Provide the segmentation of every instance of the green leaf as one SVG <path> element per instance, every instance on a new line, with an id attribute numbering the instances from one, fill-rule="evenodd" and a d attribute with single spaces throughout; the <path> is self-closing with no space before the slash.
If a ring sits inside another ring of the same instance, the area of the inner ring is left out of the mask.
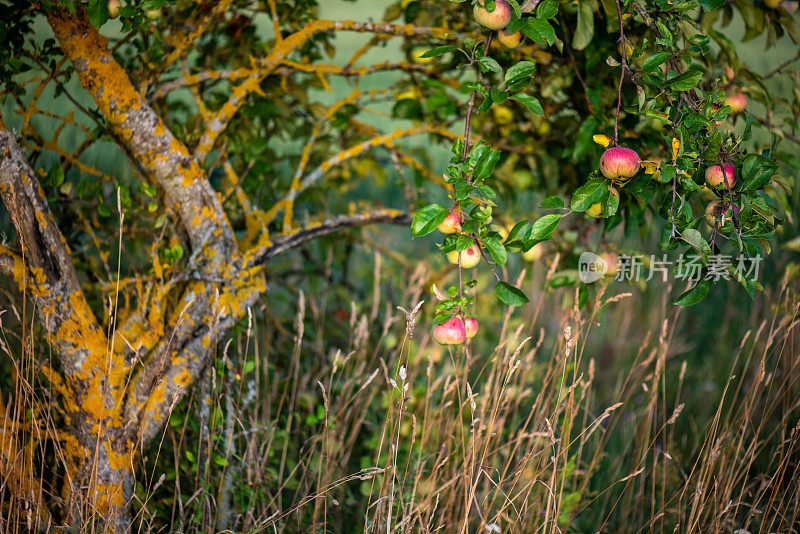
<path id="1" fill-rule="evenodd" d="M 681 120 L 681 124 L 682 124 L 687 128 L 691 130 L 695 130 L 701 127 L 709 125 L 709 120 L 702 115 L 696 112 L 692 112 L 687 115 Z"/>
<path id="2" fill-rule="evenodd" d="M 511 6 L 517 18 L 523 17 L 522 16 L 522 12 L 519 3 L 515 0 L 506 0 Z"/>
<path id="3" fill-rule="evenodd" d="M 520 306 L 530 301 L 528 297 L 519 289 L 505 282 L 498 282 L 495 288 L 495 292 L 499 300 L 509 306 Z"/>
<path id="4" fill-rule="evenodd" d="M 473 170 L 473 182 L 483 180 L 490 176 L 498 162 L 501 156 L 501 151 L 489 150 L 484 153 L 484 154 L 477 162 Z"/>
<path id="5" fill-rule="evenodd" d="M 536 16 L 540 19 L 549 19 L 553 18 L 557 15 L 558 11 L 558 2 L 554 0 L 546 0 L 538 4 L 537 12 Z"/>
<path id="6" fill-rule="evenodd" d="M 668 52 L 659 52 L 647 58 L 642 64 L 642 70 L 649 73 L 655 72 L 658 66 L 659 66 L 668 60 L 672 57 L 672 53 Z"/>
<path id="7" fill-rule="evenodd" d="M 577 18 L 577 26 L 574 33 L 572 47 L 577 50 L 583 50 L 591 41 L 594 35 L 594 10 L 590 2 L 583 0 L 580 5 Z"/>
<path id="8" fill-rule="evenodd" d="M 712 252 L 709 244 L 702 236 L 698 230 L 690 228 L 686 228 L 681 235 L 682 239 L 694 248 L 701 256 L 703 263 L 706 263 Z"/>
<path id="9" fill-rule="evenodd" d="M 502 68 L 498 62 L 489 56 L 485 56 L 477 60 L 482 72 L 493 71 L 498 73 L 502 73 Z"/>
<path id="10" fill-rule="evenodd" d="M 778 168 L 775 162 L 768 158 L 757 154 L 750 154 L 744 157 L 742 164 L 742 173 L 744 180 L 742 188 L 743 191 L 754 191 L 762 187 L 768 183 Z"/>
<path id="11" fill-rule="evenodd" d="M 507 263 L 507 252 L 505 247 L 499 239 L 495 237 L 487 237 L 483 239 L 483 244 L 497 264 L 503 266 Z"/>
<path id="12" fill-rule="evenodd" d="M 678 297 L 674 304 L 680 306 L 691 306 L 696 304 L 703 300 L 708 293 L 712 284 L 710 280 L 705 280 L 701 280 L 691 288 Z"/>
<path id="13" fill-rule="evenodd" d="M 716 9 L 726 4 L 726 0 L 699 0 L 699 5 L 707 11 L 711 11 Z"/>
<path id="14" fill-rule="evenodd" d="M 107 0 L 90 0 L 87 11 L 90 21 L 94 27 L 99 28 L 108 20 L 108 4 Z"/>
<path id="15" fill-rule="evenodd" d="M 703 77 L 703 72 L 698 70 L 689 70 L 667 81 L 670 89 L 678 91 L 689 91 L 695 87 Z"/>
<path id="16" fill-rule="evenodd" d="M 533 113 L 544 117 L 544 112 L 542 107 L 538 100 L 534 97 L 523 93 L 518 93 L 510 97 L 519 102 L 525 106 Z"/>
<path id="17" fill-rule="evenodd" d="M 436 47 L 426 52 L 418 57 L 425 58 L 432 58 L 441 55 L 445 54 L 452 51 L 458 50 L 457 46 L 448 45 Z"/>
<path id="18" fill-rule="evenodd" d="M 423 236 L 429 234 L 439 226 L 444 220 L 449 212 L 446 208 L 438 204 L 429 204 L 416 212 L 411 226 L 412 234 L 416 236 Z"/>
<path id="19" fill-rule="evenodd" d="M 542 240 L 549 236 L 555 230 L 558 225 L 560 220 L 563 216 L 562 214 L 548 214 L 538 219 L 532 226 L 531 238 L 537 240 Z"/>
<path id="20" fill-rule="evenodd" d="M 547 43 L 546 44 L 551 45 L 555 42 L 556 38 L 554 29 L 550 23 L 546 20 L 538 18 L 529 17 L 525 19 L 527 23 L 523 29 L 523 33 L 535 42 L 541 44 Z"/>
<path id="21" fill-rule="evenodd" d="M 523 78 L 532 76 L 536 67 L 533 62 L 525 60 L 526 61 L 521 61 L 515 64 L 506 71 L 505 78 L 505 82 L 508 83 Z"/>
<path id="22" fill-rule="evenodd" d="M 531 227 L 528 221 L 521 221 L 514 226 L 509 233 L 504 243 L 510 243 L 519 240 L 526 240 L 531 232 Z"/>
<path id="23" fill-rule="evenodd" d="M 502 104 L 507 100 L 509 96 L 508 92 L 496 89 L 494 89 L 491 94 L 491 99 L 494 104 Z"/>
<path id="24" fill-rule="evenodd" d="M 543 200 L 541 204 L 540 203 L 540 208 L 545 209 L 562 209 L 566 206 L 562 197 L 556 196 L 550 196 Z"/>
<path id="25" fill-rule="evenodd" d="M 57 188 L 63 183 L 65 179 L 65 175 L 64 170 L 60 163 L 55 163 L 50 169 L 47 176 L 48 182 L 52 187 Z"/>
<path id="26" fill-rule="evenodd" d="M 608 186 L 604 181 L 596 180 L 591 180 L 574 191 L 570 206 L 571 211 L 580 212 L 584 211 L 593 205 L 601 201 L 608 190 Z"/>

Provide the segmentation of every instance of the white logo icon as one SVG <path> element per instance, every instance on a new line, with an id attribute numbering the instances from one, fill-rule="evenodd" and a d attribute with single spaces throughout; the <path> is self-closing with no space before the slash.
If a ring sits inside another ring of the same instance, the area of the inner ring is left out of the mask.
<path id="1" fill-rule="evenodd" d="M 579 278 L 583 283 L 588 284 L 598 281 L 604 277 L 608 270 L 608 264 L 603 258 L 598 255 L 591 252 L 583 252 L 579 258 L 578 272 Z"/>

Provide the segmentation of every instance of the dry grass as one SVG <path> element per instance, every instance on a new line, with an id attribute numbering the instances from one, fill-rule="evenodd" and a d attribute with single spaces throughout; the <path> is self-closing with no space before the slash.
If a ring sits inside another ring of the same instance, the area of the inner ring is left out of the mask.
<path id="1" fill-rule="evenodd" d="M 688 344 L 681 330 L 692 327 L 691 311 L 673 309 L 666 300 L 647 309 L 640 298 L 603 292 L 585 309 L 554 304 L 555 298 L 538 296 L 532 308 L 483 321 L 479 342 L 467 350 L 449 350 L 431 343 L 426 316 L 412 311 L 423 296 L 430 275 L 420 267 L 391 304 L 381 296 L 380 262 L 376 260 L 373 291 L 363 308 L 342 309 L 326 285 L 311 298 L 297 292 L 292 331 L 266 308 L 252 315 L 234 340 L 224 347 L 189 399 L 178 406 L 161 439 L 140 460 L 134 511 L 141 531 L 334 532 L 796 532 L 800 514 L 800 358 L 798 354 L 799 295 L 788 282 L 755 309 L 751 330 L 725 342 L 727 381 L 717 390 L 702 388 L 692 375 L 695 363 L 682 359 Z M 53 529 L 59 520 L 36 512 L 39 498 L 58 506 L 61 486 L 58 391 L 46 372 L 47 352 L 26 319 L 31 311 L 9 308 L 2 317 L 0 344 L 14 390 L 3 391 L 2 464 L 0 533 Z"/>

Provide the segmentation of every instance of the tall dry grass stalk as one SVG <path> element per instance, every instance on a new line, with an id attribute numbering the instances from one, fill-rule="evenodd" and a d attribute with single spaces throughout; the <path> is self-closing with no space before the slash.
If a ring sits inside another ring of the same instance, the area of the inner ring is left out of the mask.
<path id="1" fill-rule="evenodd" d="M 693 364 L 682 359 L 687 312 L 671 307 L 666 300 L 646 313 L 640 300 L 630 295 L 600 293 L 589 307 L 561 309 L 550 296 L 538 295 L 531 310 L 505 312 L 496 324 L 482 323 L 481 342 L 460 351 L 433 345 L 420 303 L 431 274 L 418 267 L 398 300 L 390 302 L 381 294 L 381 262 L 376 258 L 372 294 L 364 310 L 331 302 L 327 285 L 313 297 L 297 292 L 293 333 L 265 308 L 252 315 L 238 338 L 220 345 L 220 354 L 186 403 L 178 406 L 158 445 L 142 453 L 137 478 L 136 527 L 143 531 L 339 532 L 398 533 L 441 532 L 795 532 L 800 516 L 800 361 L 797 344 L 800 309 L 796 292 L 787 281 L 760 311 L 759 323 L 728 344 L 730 373 L 720 393 L 685 389 Z M 39 345 L 25 310 L 8 309 L 1 317 L 0 350 L 8 362 L 14 389 L 0 395 L 1 430 L 0 532 L 51 531 L 60 520 L 37 512 L 40 498 L 58 503 L 61 484 L 58 391 L 48 379 L 47 349 Z M 698 400 L 706 406 L 717 405 L 709 420 L 692 411 Z"/>

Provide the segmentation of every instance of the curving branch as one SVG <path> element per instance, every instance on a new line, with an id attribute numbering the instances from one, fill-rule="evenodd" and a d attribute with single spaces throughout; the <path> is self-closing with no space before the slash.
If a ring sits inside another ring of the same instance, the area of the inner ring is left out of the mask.
<path id="1" fill-rule="evenodd" d="M 412 217 L 408 214 L 399 210 L 386 209 L 372 211 L 360 214 L 346 215 L 326 220 L 317 224 L 312 224 L 287 234 L 280 235 L 270 242 L 247 253 L 247 267 L 253 267 L 263 265 L 273 257 L 313 239 L 334 233 L 344 229 L 360 227 L 372 224 L 384 224 L 407 225 L 411 223 Z"/>

